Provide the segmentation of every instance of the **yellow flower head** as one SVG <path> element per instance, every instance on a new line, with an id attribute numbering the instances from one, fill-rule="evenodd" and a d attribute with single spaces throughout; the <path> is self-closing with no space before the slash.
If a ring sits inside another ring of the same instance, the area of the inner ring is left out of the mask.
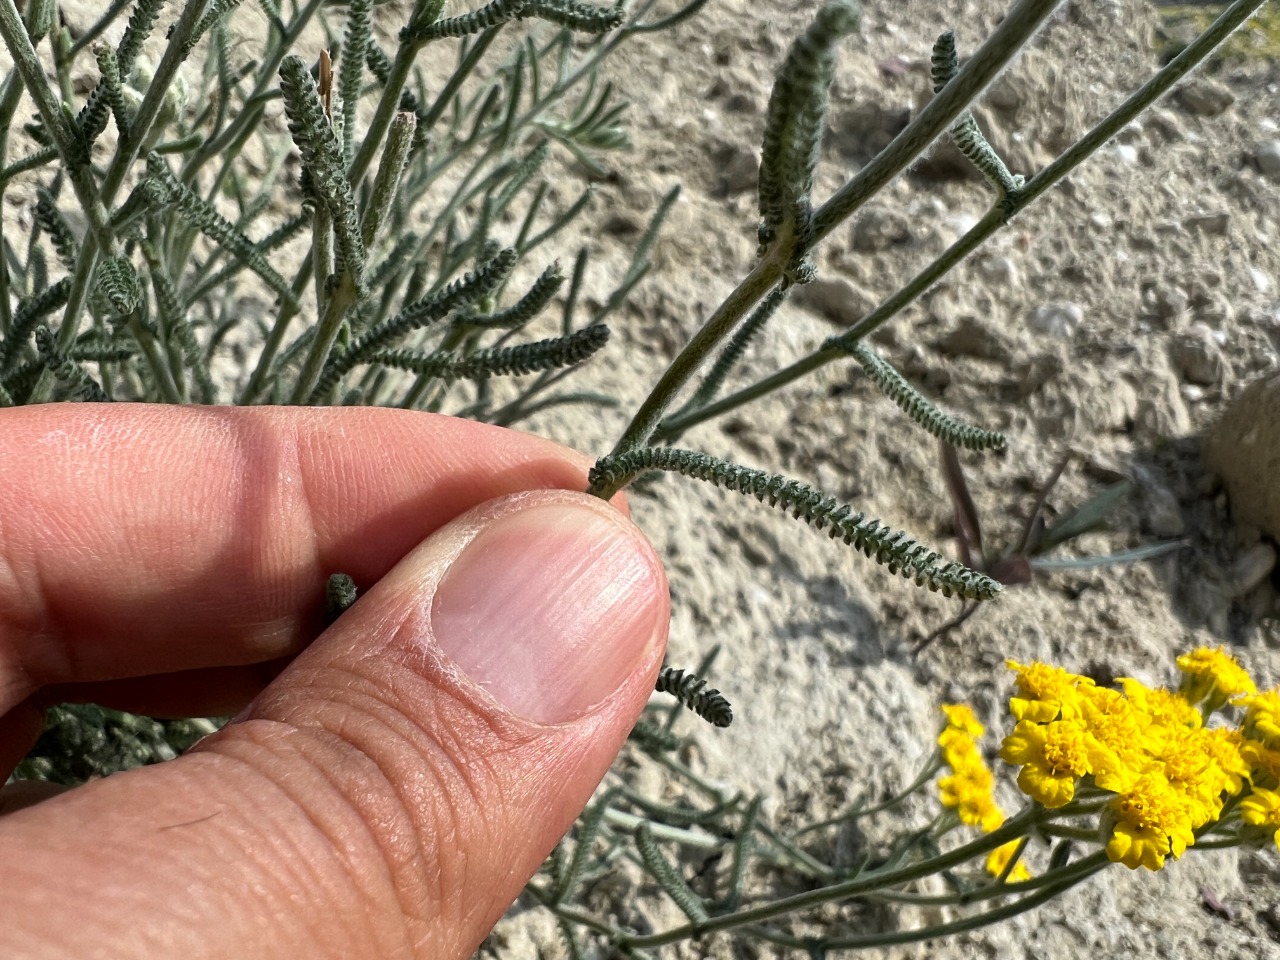
<path id="1" fill-rule="evenodd" d="M 1021 719 L 1003 742 L 1000 756 L 1009 764 L 1022 767 L 1017 780 L 1019 786 L 1024 792 L 1047 808 L 1061 807 L 1073 799 L 1076 781 L 1090 771 L 1085 727 L 1080 722 L 1063 720 L 1042 725 Z"/>
<path id="2" fill-rule="evenodd" d="M 980 738 L 984 732 L 984 726 L 978 720 L 971 707 L 965 704 L 943 704 L 941 708 L 948 720 L 948 728 L 958 730 L 974 739 Z"/>
<path id="3" fill-rule="evenodd" d="M 1152 719 L 1140 710 L 1120 692 L 1109 688 L 1090 687 L 1083 694 L 1082 722 L 1088 734 L 1087 741 L 1089 769 L 1097 785 L 1107 790 L 1118 793 L 1128 790 L 1151 761 L 1151 754 L 1158 742 L 1151 735 Z"/>
<path id="4" fill-rule="evenodd" d="M 1243 774 L 1247 769 L 1239 751 L 1237 731 L 1222 729 L 1208 730 L 1184 730 L 1165 743 L 1159 762 L 1169 786 L 1182 800 L 1192 829 L 1218 819 L 1224 804 L 1224 794 L 1234 794 L 1243 787 Z"/>
<path id="5" fill-rule="evenodd" d="M 1203 726 L 1203 718 L 1200 712 L 1180 693 L 1163 688 L 1150 688 L 1134 678 L 1118 678 L 1125 696 L 1136 710 L 1150 718 L 1152 725 L 1163 729 L 1196 728 Z"/>
<path id="6" fill-rule="evenodd" d="M 1213 711 L 1235 696 L 1254 693 L 1257 689 L 1248 674 L 1232 656 L 1220 646 L 1215 649 L 1200 647 L 1177 658 L 1177 667 L 1184 675 L 1180 690 L 1186 700 L 1194 704 L 1204 703 Z"/>
<path id="7" fill-rule="evenodd" d="M 959 773 L 939 779 L 938 787 L 940 799 L 944 807 L 955 809 L 962 823 L 978 827 L 984 832 L 991 832 L 1004 824 L 1005 814 L 993 798 L 994 780 L 990 772 L 984 771 L 967 774 Z"/>
<path id="8" fill-rule="evenodd" d="M 1246 737 L 1258 741 L 1271 749 L 1280 749 L 1280 690 L 1272 689 L 1259 694 L 1243 696 L 1236 700 L 1237 704 L 1245 707 L 1246 712 L 1241 725 L 1242 731 Z"/>
<path id="9" fill-rule="evenodd" d="M 1070 720 L 1080 716 L 1080 689 L 1093 686 L 1093 681 L 1054 666 L 1038 662 L 1026 665 L 1007 659 L 1006 666 L 1017 671 L 1016 684 L 1021 694 L 1010 699 L 1010 711 L 1018 721 L 1026 720 L 1038 723 L 1047 723 L 1056 719 Z"/>
<path id="10" fill-rule="evenodd" d="M 1239 749 L 1241 757 L 1247 768 L 1246 775 L 1255 788 L 1262 786 L 1273 788 L 1280 786 L 1280 750 L 1273 749 L 1256 740 L 1244 738 L 1241 733 L 1242 739 Z"/>
<path id="11" fill-rule="evenodd" d="M 1000 876 L 1019 845 L 1019 840 L 1013 840 L 998 847 L 989 854 L 985 863 L 986 870 L 994 877 Z M 1007 883 L 1015 883 L 1031 879 L 1031 874 L 1024 861 L 1020 859 L 1006 878 Z"/>
<path id="12" fill-rule="evenodd" d="M 1114 818 L 1112 833 L 1106 848 L 1109 859 L 1133 869 L 1142 866 L 1150 870 L 1160 870 L 1167 855 L 1178 858 L 1195 840 L 1184 803 L 1161 773 L 1152 771 L 1140 777 L 1131 790 L 1116 797 L 1109 809 Z"/>
<path id="13" fill-rule="evenodd" d="M 1274 838 L 1276 843 L 1280 847 L 1280 793 L 1262 788 L 1256 788 L 1240 802 L 1241 817 L 1244 822 L 1254 826 L 1270 828 L 1277 828 Z"/>
<path id="14" fill-rule="evenodd" d="M 944 705 L 942 709 L 948 718 L 948 724 L 939 737 L 938 742 L 942 749 L 944 762 L 952 771 L 951 775 L 941 778 L 938 783 L 939 796 L 944 807 L 955 809 L 962 822 L 989 832 L 999 827 L 1004 821 L 1004 813 L 993 798 L 994 778 L 974 739 L 984 731 L 970 708 L 964 705 Z"/>

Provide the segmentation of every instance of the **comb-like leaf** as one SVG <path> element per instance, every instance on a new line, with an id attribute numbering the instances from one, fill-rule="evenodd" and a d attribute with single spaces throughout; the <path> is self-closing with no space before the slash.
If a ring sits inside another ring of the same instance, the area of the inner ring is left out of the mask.
<path id="1" fill-rule="evenodd" d="M 719 690 L 708 688 L 706 680 L 682 669 L 676 669 L 663 666 L 654 685 L 657 692 L 671 694 L 683 705 L 703 719 L 718 727 L 727 727 L 732 724 L 733 714 L 730 703 L 721 695 Z"/>
<path id="2" fill-rule="evenodd" d="M 509 275 L 516 262 L 515 250 L 504 249 L 465 277 L 450 284 L 442 290 L 410 305 L 391 318 L 372 327 L 356 338 L 346 350 L 339 354 L 331 356 L 312 396 L 324 396 L 334 387 L 345 373 L 410 332 L 442 319 L 454 310 L 487 296 Z"/>
<path id="3" fill-rule="evenodd" d="M 620 489 L 637 476 L 651 470 L 671 471 L 751 496 L 771 506 L 779 507 L 818 530 L 827 529 L 829 537 L 842 540 L 902 576 L 947 596 L 958 595 L 968 599 L 989 599 L 998 593 L 1001 586 L 989 577 L 943 557 L 913 539 L 800 482 L 728 462 L 702 453 L 672 448 L 648 447 L 601 458 L 589 472 L 590 492 L 600 496 Z"/>
<path id="4" fill-rule="evenodd" d="M 547 306 L 563 284 L 565 277 L 560 273 L 558 263 L 553 263 L 539 277 L 524 296 L 509 308 L 491 313 L 466 317 L 462 322 L 468 327 L 492 329 L 518 329 L 537 317 Z"/>
<path id="5" fill-rule="evenodd" d="M 1024 177 L 1013 175 L 986 139 L 970 111 L 965 110 L 947 131 L 961 152 L 982 174 L 995 189 L 1000 202 L 1008 203 L 1013 195 L 1023 186 Z M 939 36 L 934 46 L 931 61 L 931 73 L 935 94 L 940 92 L 960 71 L 954 31 L 947 31 Z"/>
<path id="6" fill-rule="evenodd" d="M 582 362 L 604 346 L 610 334 L 605 325 L 594 325 L 564 337 L 558 337 L 512 347 L 483 349 L 459 358 L 447 350 L 424 354 L 410 350 L 384 351 L 375 354 L 370 361 L 417 373 L 421 376 L 433 376 L 455 379 L 481 380 L 492 376 L 517 375 L 569 366 Z"/>
<path id="7" fill-rule="evenodd" d="M 966 424 L 943 412 L 921 394 L 887 362 L 861 343 L 846 348 L 864 369 L 874 384 L 910 418 L 932 435 L 953 446 L 973 450 L 1004 450 L 1008 441 L 1003 434 Z M 829 342 L 839 343 L 838 339 Z"/>
<path id="8" fill-rule="evenodd" d="M 117 315 L 122 317 L 132 313 L 141 301 L 142 291 L 136 272 L 132 264 L 126 257 L 112 256 L 104 259 L 99 266 L 97 277 L 98 289 L 106 298 Z"/>
<path id="9" fill-rule="evenodd" d="M 342 47 L 338 86 L 341 97 L 344 135 L 343 142 L 343 154 L 345 166 L 349 167 L 355 152 L 357 110 L 361 89 L 363 71 L 370 41 L 373 0 L 350 0 Z"/>
<path id="10" fill-rule="evenodd" d="M 835 69 L 835 47 L 839 40 L 859 26 L 860 8 L 850 0 L 834 0 L 823 6 L 806 32 L 794 42 L 775 81 L 767 109 L 758 186 L 761 221 L 759 237 L 763 253 L 788 222 L 801 240 L 809 229 L 811 191 L 825 127 L 828 93 Z"/>
<path id="11" fill-rule="evenodd" d="M 489 4 L 469 13 L 452 18 L 440 19 L 424 17 L 404 27 L 400 32 L 400 41 L 416 45 L 447 37 L 460 37 L 476 33 L 515 19 L 521 16 L 529 0 L 493 0 Z M 437 6 L 444 6 L 442 1 Z M 440 10 L 436 10 L 437 18 Z"/>
<path id="12" fill-rule="evenodd" d="M 284 57 L 280 67 L 281 88 L 291 136 L 301 152 L 303 168 L 309 173 L 312 189 L 329 210 L 342 261 L 357 289 L 363 286 L 366 255 L 362 239 L 354 194 L 347 176 L 342 152 L 325 112 L 316 84 L 304 62 L 296 55 Z"/>
<path id="13" fill-rule="evenodd" d="M 92 402 L 104 402 L 109 399 L 101 386 L 81 367 L 60 350 L 55 338 L 47 326 L 42 324 L 36 328 L 35 339 L 42 361 L 67 392 L 71 399 L 81 399 Z"/>
<path id="14" fill-rule="evenodd" d="M 705 922 L 709 917 L 702 902 L 663 854 L 648 823 L 643 821 L 637 828 L 634 837 L 637 849 L 646 868 L 668 895 L 693 923 Z"/>
<path id="15" fill-rule="evenodd" d="M 175 206 L 196 229 L 244 263 L 287 303 L 297 307 L 297 300 L 288 282 L 268 263 L 256 244 L 238 231 L 209 204 L 174 177 L 161 157 L 153 153 L 148 158 L 149 179 L 140 185 L 150 203 L 160 206 Z"/>

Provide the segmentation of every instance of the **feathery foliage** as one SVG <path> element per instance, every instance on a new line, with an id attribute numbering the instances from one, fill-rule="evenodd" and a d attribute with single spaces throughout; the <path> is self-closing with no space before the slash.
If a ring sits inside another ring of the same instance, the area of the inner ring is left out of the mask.
<path id="1" fill-rule="evenodd" d="M 298 56 L 288 55 L 280 66 L 281 88 L 291 136 L 301 152 L 302 166 L 309 176 L 309 185 L 329 213 L 341 256 L 341 264 L 334 267 L 339 273 L 345 267 L 357 288 L 363 283 L 366 254 L 360 230 L 356 201 L 348 179 L 341 149 L 327 116 L 314 80 L 302 60 Z"/>
<path id="2" fill-rule="evenodd" d="M 767 111 L 758 184 L 760 217 L 759 236 L 762 254 L 783 230 L 798 238 L 807 238 L 811 215 L 810 197 L 825 128 L 828 92 L 835 71 L 835 44 L 858 27 L 861 8 L 850 0 L 834 0 L 822 7 L 809 29 L 794 42 L 774 84 Z"/>
<path id="3" fill-rule="evenodd" d="M 1007 445 L 1007 438 L 1002 434 L 963 423 L 941 411 L 910 384 L 886 361 L 859 342 L 850 349 L 850 353 L 861 365 L 874 384 L 909 417 L 932 435 L 954 446 L 972 450 L 1004 450 Z"/>
<path id="4" fill-rule="evenodd" d="M 36 327 L 35 340 L 42 361 L 64 389 L 69 399 L 81 399 L 92 402 L 103 402 L 109 399 L 102 387 L 82 368 L 60 349 L 48 327 L 42 324 Z"/>
<path id="5" fill-rule="evenodd" d="M 655 688 L 658 692 L 671 694 L 680 703 L 708 722 L 718 727 L 727 727 L 732 723 L 733 715 L 730 703 L 721 695 L 719 690 L 708 688 L 706 680 L 682 669 L 675 669 L 663 666 L 657 678 Z"/>
<path id="6" fill-rule="evenodd" d="M 694 924 L 707 921 L 708 915 L 705 906 L 661 850 L 649 824 L 643 821 L 637 828 L 634 840 L 643 864 L 660 886 Z"/>
<path id="7" fill-rule="evenodd" d="M 961 152 L 983 175 L 995 189 L 1001 203 L 1008 205 L 1013 195 L 1023 186 L 1024 177 L 1013 175 L 986 139 L 971 112 L 966 109 L 950 128 L 949 134 Z M 934 46 L 931 59 L 931 73 L 935 93 L 939 93 L 958 74 L 959 64 L 954 31 L 946 31 L 939 36 Z"/>
<path id="8" fill-rule="evenodd" d="M 907 536 L 798 481 L 748 468 L 693 451 L 652 447 L 600 458 L 588 475 L 592 491 L 618 489 L 640 474 L 652 470 L 670 471 L 751 496 L 772 507 L 778 507 L 818 530 L 827 530 L 830 537 L 851 545 L 895 573 L 947 596 L 958 595 L 967 599 L 989 599 L 1000 591 L 998 582 L 945 558 Z"/>

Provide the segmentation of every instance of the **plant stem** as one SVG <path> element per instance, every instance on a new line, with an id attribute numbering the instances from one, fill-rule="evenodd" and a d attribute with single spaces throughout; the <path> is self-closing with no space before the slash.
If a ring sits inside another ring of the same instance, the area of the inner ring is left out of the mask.
<path id="1" fill-rule="evenodd" d="M 1060 881 L 1040 891 L 1013 902 L 973 916 L 946 923 L 909 930 L 862 936 L 843 937 L 817 941 L 817 945 L 825 950 L 858 949 L 898 945 L 950 936 L 994 924 L 1030 910 L 1060 895 L 1067 890 L 1108 866 L 1105 853 L 1099 852 L 1063 869 Z M 801 948 L 815 946 L 814 938 L 802 939 L 752 927 L 743 930 L 782 945 Z M 628 945 L 647 946 L 657 937 L 646 937 L 627 940 Z"/>
<path id="2" fill-rule="evenodd" d="M 92 174 L 86 149 L 77 141 L 78 132 L 73 130 L 48 84 L 25 27 L 12 0 L 0 0 L 0 35 L 9 49 L 15 66 L 56 146 L 77 198 L 88 220 L 89 230 L 82 246 L 58 338 L 59 349 L 68 349 L 78 333 L 78 318 L 86 298 L 100 249 L 111 249 L 113 243 L 107 210 Z"/>
<path id="3" fill-rule="evenodd" d="M 650 441 L 671 404 L 708 355 L 782 275 L 782 266 L 806 252 L 905 168 L 959 116 L 977 94 L 995 78 L 1057 6 L 1042 0 L 1019 0 L 994 33 L 945 89 L 870 163 L 814 213 L 811 233 L 801 248 L 797 237 L 781 237 L 746 279 L 735 289 L 670 365 L 631 422 L 610 454 L 627 452 Z M 611 497 L 616 489 L 602 492 Z"/>
<path id="4" fill-rule="evenodd" d="M 630 937 L 621 942 L 622 946 L 642 948 L 659 946 L 689 937 L 756 923 L 785 915 L 795 911 L 850 898 L 936 874 L 994 850 L 1006 842 L 1020 838 L 1044 813 L 1034 805 L 1029 807 L 993 832 L 943 854 L 894 870 L 868 872 L 852 879 L 770 902 L 760 906 L 716 917 L 698 924 L 691 924 L 653 935 Z"/>
<path id="5" fill-rule="evenodd" d="M 337 286 L 327 298 L 322 316 L 310 349 L 289 402 L 296 405 L 312 403 L 312 394 L 319 380 L 333 345 L 341 328 L 341 324 L 347 310 L 356 301 L 356 288 L 349 269 L 345 269 Z"/>
<path id="6" fill-rule="evenodd" d="M 1012 217 L 1054 186 L 1196 66 L 1256 10 L 1264 0 L 1237 0 L 1199 37 L 1124 102 L 1002 204 L 994 207 L 969 231 L 902 288 L 838 338 L 832 338 L 819 349 L 757 383 L 696 410 L 674 416 L 663 422 L 655 437 L 667 442 L 691 427 L 768 394 L 848 354 L 839 344 L 854 344 L 887 322 L 982 244 Z M 936 99 L 941 100 L 972 66 L 972 60 Z M 815 222 L 845 192 L 844 188 L 815 215 Z"/>

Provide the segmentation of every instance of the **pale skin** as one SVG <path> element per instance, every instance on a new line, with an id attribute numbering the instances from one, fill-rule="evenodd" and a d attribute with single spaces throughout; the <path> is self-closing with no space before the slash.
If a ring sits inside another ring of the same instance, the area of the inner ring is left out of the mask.
<path id="1" fill-rule="evenodd" d="M 450 418 L 380 409 L 212 408 L 75 404 L 0 411 L 0 772 L 7 775 L 36 740 L 45 706 L 63 701 L 92 702 L 159 716 L 241 715 L 180 759 L 49 796 L 31 786 L 0 791 L 1 956 L 10 957 L 469 957 L 581 810 L 643 708 L 662 657 L 670 609 L 660 561 L 621 507 L 584 496 L 588 459 L 542 439 Z M 522 637 L 546 630 L 609 640 L 598 646 L 554 645 L 555 680 L 531 687 L 525 673 L 548 671 L 536 647 L 528 664 L 508 671 L 487 605 L 561 591 L 575 602 L 514 614 Z M 341 569 L 368 593 L 322 636 L 324 579 Z M 586 557 L 579 565 L 545 562 L 564 553 Z"/>

